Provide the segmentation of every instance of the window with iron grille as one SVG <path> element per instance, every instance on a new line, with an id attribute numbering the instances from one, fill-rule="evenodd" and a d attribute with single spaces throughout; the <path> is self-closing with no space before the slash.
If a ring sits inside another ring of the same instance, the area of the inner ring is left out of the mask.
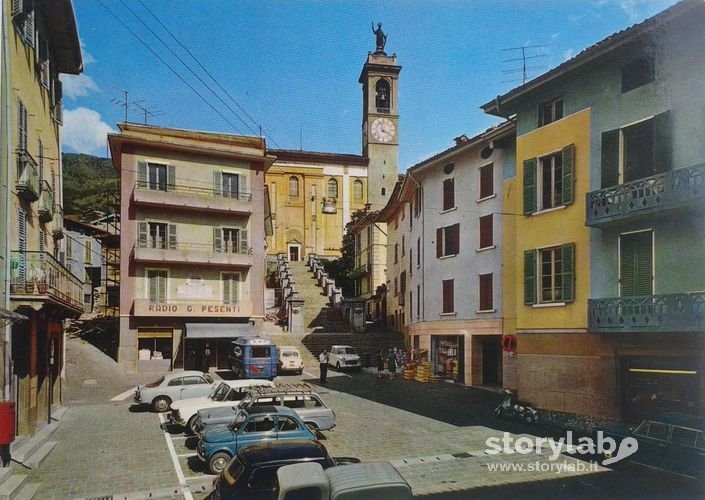
<path id="1" fill-rule="evenodd" d="M 329 179 L 327 183 L 327 196 L 330 198 L 337 198 L 338 196 L 338 182 L 334 179 Z"/>
<path id="2" fill-rule="evenodd" d="M 299 197 L 299 180 L 296 176 L 291 176 L 289 179 L 289 184 L 288 195 L 291 197 Z"/>

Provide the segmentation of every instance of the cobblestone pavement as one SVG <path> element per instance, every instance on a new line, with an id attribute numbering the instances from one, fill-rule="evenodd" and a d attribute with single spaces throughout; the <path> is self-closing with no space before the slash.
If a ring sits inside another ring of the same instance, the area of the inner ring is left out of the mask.
<path id="1" fill-rule="evenodd" d="M 337 426 L 325 434 L 324 443 L 332 456 L 352 456 L 365 461 L 390 460 L 410 484 L 416 497 L 432 499 L 491 498 L 621 498 L 637 495 L 653 498 L 695 498 L 703 495 L 692 483 L 667 475 L 629 467 L 616 472 L 605 470 L 564 472 L 557 474 L 554 470 L 490 472 L 491 464 L 548 464 L 547 458 L 534 455 L 486 455 L 486 437 L 501 437 L 504 430 L 515 435 L 546 434 L 541 428 L 497 419 L 490 414 L 501 396 L 492 392 L 446 384 L 424 384 L 399 379 L 377 383 L 373 375 L 366 373 L 343 375 L 332 372 L 327 385 L 317 386 L 324 399 L 337 413 Z M 137 379 L 109 368 L 90 368 L 92 362 L 109 366 L 111 362 L 94 355 L 85 345 L 69 347 L 67 359 L 73 355 L 69 364 L 65 400 L 70 406 L 53 437 L 59 444 L 40 467 L 29 472 L 31 481 L 42 483 L 34 498 L 49 499 L 91 499 L 111 497 L 115 499 L 180 498 L 201 500 L 207 497 L 213 476 L 204 473 L 202 464 L 195 454 L 196 440 L 172 429 L 166 432 L 159 427 L 160 416 L 147 411 L 131 411 L 130 396 L 113 403 L 111 397 L 127 391 Z M 567 456 L 560 458 L 565 467 L 586 467 L 587 463 Z M 146 375 L 143 381 L 157 377 Z M 285 377 L 289 382 L 299 377 Z"/>

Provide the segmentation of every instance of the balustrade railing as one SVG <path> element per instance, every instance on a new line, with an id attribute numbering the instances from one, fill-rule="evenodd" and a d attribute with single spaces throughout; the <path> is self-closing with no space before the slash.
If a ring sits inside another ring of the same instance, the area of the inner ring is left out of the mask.
<path id="1" fill-rule="evenodd" d="M 26 252 L 11 251 L 10 296 L 44 296 L 79 310 L 83 310 L 83 282 L 73 274 L 50 254 L 45 252 L 32 251 Z"/>
<path id="2" fill-rule="evenodd" d="M 197 195 L 207 197 L 215 197 L 227 199 L 234 199 L 244 201 L 251 201 L 252 195 L 250 192 L 242 191 L 235 192 L 216 189 L 212 187 L 203 187 L 184 184 L 165 184 L 161 186 L 157 186 L 147 181 L 137 181 L 136 185 L 136 189 L 141 190 L 158 192 L 159 191 L 171 193 Z"/>
<path id="3" fill-rule="evenodd" d="M 20 196 L 29 201 L 35 201 L 39 198 L 40 192 L 40 180 L 38 170 L 38 165 L 35 159 L 26 151 L 17 151 L 17 173 L 16 190 Z"/>

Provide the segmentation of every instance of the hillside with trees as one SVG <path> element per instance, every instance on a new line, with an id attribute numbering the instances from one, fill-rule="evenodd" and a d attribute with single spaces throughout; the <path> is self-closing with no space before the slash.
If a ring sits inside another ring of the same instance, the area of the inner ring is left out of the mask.
<path id="1" fill-rule="evenodd" d="M 87 212 L 96 211 L 107 213 L 114 209 L 109 206 L 107 193 L 111 191 L 118 193 L 119 181 L 119 175 L 109 158 L 101 158 L 85 154 L 63 153 L 63 188 L 64 202 L 63 207 L 65 215 L 75 215 L 80 217 Z"/>

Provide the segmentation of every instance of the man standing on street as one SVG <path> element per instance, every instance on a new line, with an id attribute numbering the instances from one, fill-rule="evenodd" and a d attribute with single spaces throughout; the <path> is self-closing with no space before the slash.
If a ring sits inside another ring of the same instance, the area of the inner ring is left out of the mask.
<path id="1" fill-rule="evenodd" d="M 319 357 L 320 379 L 320 383 L 324 384 L 328 382 L 326 380 L 327 374 L 329 357 L 327 348 L 324 348 L 322 352 L 320 353 Z"/>

